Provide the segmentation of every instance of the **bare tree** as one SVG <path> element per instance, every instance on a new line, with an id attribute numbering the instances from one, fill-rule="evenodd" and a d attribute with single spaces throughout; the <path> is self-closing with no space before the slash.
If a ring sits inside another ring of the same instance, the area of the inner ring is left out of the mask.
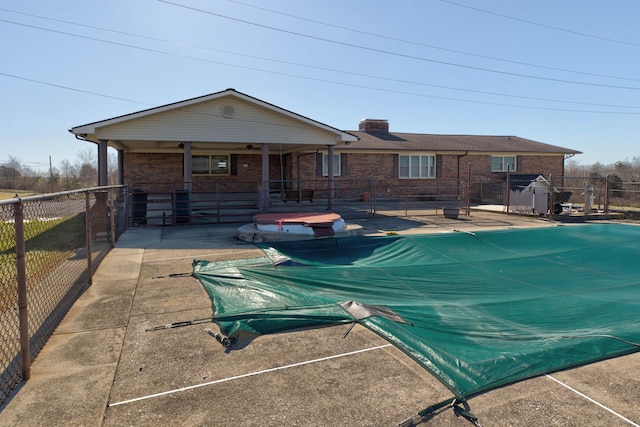
<path id="1" fill-rule="evenodd" d="M 8 161 L 0 165 L 0 177 L 2 180 L 2 186 L 5 188 L 12 189 L 17 188 L 18 184 L 18 180 L 22 175 L 22 171 L 23 167 L 21 161 L 17 158 L 13 156 L 9 156 Z"/>
<path id="2" fill-rule="evenodd" d="M 97 151 L 95 148 L 87 147 L 79 151 L 76 155 L 77 161 L 81 164 L 88 164 L 97 167 Z"/>
<path id="3" fill-rule="evenodd" d="M 67 159 L 65 159 L 60 163 L 60 167 L 62 176 L 63 183 L 63 189 L 68 190 L 73 189 L 77 187 L 79 174 L 78 168 Z"/>
<path id="4" fill-rule="evenodd" d="M 78 171 L 79 183 L 86 187 L 91 187 L 97 185 L 98 181 L 97 164 L 97 151 L 88 147 L 77 153 L 77 161 L 75 165 Z"/>
<path id="5" fill-rule="evenodd" d="M 27 167 L 23 166 L 22 171 L 22 175 L 20 180 L 20 184 L 18 184 L 18 189 L 23 190 L 35 190 L 37 187 L 39 182 L 42 178 L 37 170 Z"/>
<path id="6" fill-rule="evenodd" d="M 570 177 L 578 177 L 585 176 L 590 166 L 585 166 L 581 165 L 574 160 L 569 160 L 565 165 L 565 170 L 564 175 Z"/>
<path id="7" fill-rule="evenodd" d="M 79 180 L 82 185 L 86 187 L 92 187 L 97 185 L 97 171 L 95 167 L 90 164 L 85 163 L 80 166 L 79 173 Z"/>

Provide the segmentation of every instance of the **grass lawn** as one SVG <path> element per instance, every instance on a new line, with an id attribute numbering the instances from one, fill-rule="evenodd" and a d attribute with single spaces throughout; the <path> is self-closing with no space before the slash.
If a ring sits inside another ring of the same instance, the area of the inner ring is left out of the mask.
<path id="1" fill-rule="evenodd" d="M 85 227 L 83 215 L 78 215 L 71 218 L 51 220 L 47 221 L 33 220 L 24 223 L 25 237 L 27 280 L 29 286 L 33 286 L 65 260 L 72 256 L 77 249 L 85 246 Z M 0 223 L 0 311 L 4 311 L 15 303 L 17 299 L 17 277 L 15 239 L 15 229 L 13 223 Z"/>
<path id="2" fill-rule="evenodd" d="M 24 197 L 33 195 L 37 193 L 35 193 L 31 191 L 17 190 L 5 189 L 0 189 L 0 200 L 5 200 L 14 198 L 16 194 L 20 197 Z"/>

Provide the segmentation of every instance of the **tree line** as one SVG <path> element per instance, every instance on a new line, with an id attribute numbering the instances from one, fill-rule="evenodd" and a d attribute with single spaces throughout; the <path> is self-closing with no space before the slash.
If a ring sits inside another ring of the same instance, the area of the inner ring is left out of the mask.
<path id="1" fill-rule="evenodd" d="M 590 165 L 582 165 L 570 159 L 565 164 L 565 176 L 576 177 L 602 178 L 609 177 L 609 187 L 612 189 L 622 189 L 623 183 L 635 183 L 640 182 L 640 156 L 635 156 L 630 159 L 626 159 L 622 161 L 618 161 L 611 164 L 603 164 L 598 162 Z"/>
<path id="2" fill-rule="evenodd" d="M 71 190 L 97 186 L 98 179 L 97 158 L 96 149 L 86 148 L 77 153 L 74 161 L 66 159 L 60 162 L 59 168 L 52 166 L 46 171 L 32 168 L 14 156 L 9 156 L 7 161 L 0 163 L 0 189 L 6 189 L 28 191 L 36 193 L 47 193 Z M 117 184 L 117 153 L 108 152 L 108 178 L 110 184 Z"/>

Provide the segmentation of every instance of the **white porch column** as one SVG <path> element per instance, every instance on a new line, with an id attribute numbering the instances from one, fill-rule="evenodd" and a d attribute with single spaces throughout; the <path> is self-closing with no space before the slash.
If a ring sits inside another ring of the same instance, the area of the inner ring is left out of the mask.
<path id="1" fill-rule="evenodd" d="M 184 142 L 182 144 L 184 148 L 183 159 L 183 166 L 184 174 L 183 172 L 184 189 L 191 192 L 192 188 L 192 155 L 191 148 L 192 142 Z"/>
<path id="2" fill-rule="evenodd" d="M 98 150 L 98 186 L 108 186 L 108 169 L 107 171 L 108 159 L 107 150 L 108 144 L 108 140 L 104 139 L 99 139 Z"/>
<path id="3" fill-rule="evenodd" d="M 263 143 L 261 155 L 262 153 L 261 184 L 262 192 L 260 196 L 260 211 L 263 213 L 267 213 L 269 210 L 269 144 Z"/>
<path id="4" fill-rule="evenodd" d="M 328 210 L 333 212 L 334 206 L 335 186 L 334 179 L 334 145 L 328 145 L 328 163 L 327 161 L 328 169 Z"/>

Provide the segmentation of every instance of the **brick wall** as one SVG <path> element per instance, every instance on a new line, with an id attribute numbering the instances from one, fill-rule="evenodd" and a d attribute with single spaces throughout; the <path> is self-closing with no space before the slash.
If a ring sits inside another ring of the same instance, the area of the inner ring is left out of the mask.
<path id="1" fill-rule="evenodd" d="M 124 182 L 130 185 L 135 185 L 139 188 L 143 188 L 148 190 L 153 183 L 183 182 L 183 158 L 182 154 L 144 153 L 129 153 L 125 152 L 123 157 L 124 165 Z M 173 191 L 172 187 L 161 191 Z"/>
<path id="2" fill-rule="evenodd" d="M 563 156 L 523 156 L 522 161 L 522 165 L 523 173 L 540 173 L 548 178 L 550 173 L 556 176 L 561 176 L 564 174 L 563 161 Z"/>
<path id="3" fill-rule="evenodd" d="M 183 187 L 183 155 L 179 153 L 166 154 L 158 153 L 124 153 L 124 175 L 125 183 L 152 191 L 167 192 Z M 261 169 L 261 153 L 246 153 L 235 155 L 235 175 L 219 176 L 193 176 L 193 191 L 213 191 L 216 186 L 223 186 L 224 191 L 255 191 L 262 178 Z M 281 167 L 281 155 L 270 155 L 269 161 L 270 175 L 269 179 L 275 182 L 271 185 L 279 188 L 282 175 L 287 179 L 287 174 Z M 285 154 L 282 158 L 282 164 L 286 166 L 287 159 Z"/>
<path id="4" fill-rule="evenodd" d="M 558 156 L 526 155 L 520 157 L 519 169 L 513 172 L 519 174 L 540 174 L 548 178 L 550 174 L 560 177 L 563 173 L 563 167 L 564 161 L 562 155 Z M 491 172 L 491 155 L 468 155 L 460 157 L 460 177 L 466 180 L 468 175 L 468 163 L 471 162 L 471 169 L 472 181 L 477 181 L 481 179 L 486 182 L 503 182 L 506 172 Z M 457 162 L 457 156 L 449 156 L 453 162 Z M 444 168 L 447 171 L 452 171 L 449 169 Z M 442 176 L 447 176 L 444 172 Z"/>
<path id="5" fill-rule="evenodd" d="M 413 180 L 398 179 L 394 171 L 394 156 L 389 153 L 349 153 L 347 159 L 346 173 L 341 177 L 346 179 L 363 180 L 372 179 L 376 180 L 383 179 L 390 179 L 400 183 Z M 467 178 L 469 167 L 467 163 L 471 162 L 471 171 L 472 179 L 481 177 L 486 180 L 503 179 L 504 173 L 491 172 L 491 155 L 468 155 L 459 157 L 458 155 L 438 155 L 438 178 L 447 179 Z M 551 173 L 557 176 L 563 175 L 563 156 L 521 156 L 521 168 L 514 173 L 535 174 L 541 174 L 547 177 Z M 316 165 L 314 156 L 299 156 L 302 179 L 314 179 Z"/>
<path id="6" fill-rule="evenodd" d="M 380 155 L 361 153 L 348 153 L 347 160 L 346 174 L 343 178 L 359 180 L 369 180 L 394 179 L 394 171 L 393 156 L 389 154 Z"/>
<path id="7" fill-rule="evenodd" d="M 403 187 L 407 192 L 418 186 L 430 192 L 430 187 L 436 185 L 436 180 L 422 179 L 398 179 L 393 155 L 389 153 L 348 153 L 345 173 L 335 180 L 349 181 L 352 186 L 365 188 L 374 181 L 388 193 L 398 193 Z M 173 187 L 157 191 L 170 191 L 181 187 L 183 179 L 183 165 L 182 154 L 134 153 L 124 153 L 124 172 L 125 182 L 130 184 L 145 183 L 174 183 Z M 491 155 L 438 155 L 438 185 L 455 186 L 461 181 L 467 182 L 468 170 L 468 163 L 471 162 L 471 182 L 503 182 L 505 173 L 491 172 Z M 323 182 L 328 179 L 315 174 L 319 166 L 315 152 L 310 154 L 271 155 L 269 161 L 271 188 L 279 188 L 282 177 L 295 182 L 300 178 L 304 187 L 309 187 L 311 182 L 319 188 L 324 188 Z M 236 175 L 224 176 L 194 176 L 194 187 L 214 189 L 216 185 L 225 185 L 225 191 L 237 188 L 239 192 L 254 189 L 261 180 L 261 155 L 257 153 L 237 154 Z M 541 174 L 548 178 L 550 173 L 557 177 L 563 174 L 563 156 L 521 156 L 521 168 L 515 173 Z"/>

